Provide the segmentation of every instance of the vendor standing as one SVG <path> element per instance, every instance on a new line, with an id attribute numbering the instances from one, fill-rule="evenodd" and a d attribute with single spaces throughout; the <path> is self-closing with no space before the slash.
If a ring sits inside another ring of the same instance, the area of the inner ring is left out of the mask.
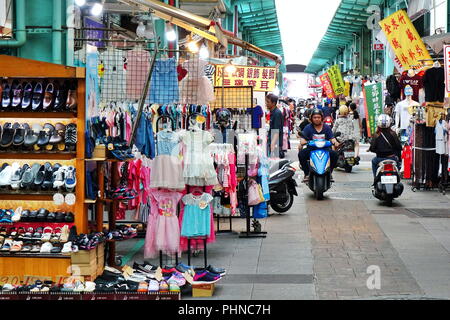
<path id="1" fill-rule="evenodd" d="M 272 94 L 268 94 L 265 99 L 267 109 L 270 111 L 270 126 L 268 138 L 268 149 L 269 157 L 275 157 L 284 158 L 285 156 L 282 150 L 283 142 L 283 125 L 284 119 L 283 114 L 277 106 L 278 100 L 278 96 Z"/>

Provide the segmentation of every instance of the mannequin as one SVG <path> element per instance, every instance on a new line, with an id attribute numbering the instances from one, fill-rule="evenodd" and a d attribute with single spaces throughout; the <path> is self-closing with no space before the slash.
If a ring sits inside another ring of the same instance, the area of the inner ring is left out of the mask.
<path id="1" fill-rule="evenodd" d="M 423 85 L 422 74 L 417 74 L 413 69 L 409 69 L 407 73 L 403 74 L 400 80 L 400 87 L 402 91 L 404 91 L 406 86 L 411 86 L 413 90 L 413 99 L 414 101 L 418 101 L 420 102 L 419 98 L 420 94 L 420 90 L 423 89 Z M 402 98 L 403 99 L 407 98 L 406 97 L 403 93 Z"/>
<path id="2" fill-rule="evenodd" d="M 397 129 L 398 131 L 402 130 L 406 130 L 408 128 L 411 116 L 415 112 L 414 108 L 420 105 L 418 102 L 413 100 L 413 90 L 411 86 L 406 86 L 404 91 L 405 99 L 397 104 L 395 108 L 396 115 L 395 118 Z"/>
<path id="3" fill-rule="evenodd" d="M 357 99 L 359 99 L 360 96 L 362 91 L 362 79 L 359 75 L 359 72 L 357 71 L 354 72 L 355 75 L 353 79 L 353 91 L 352 98 Z"/>

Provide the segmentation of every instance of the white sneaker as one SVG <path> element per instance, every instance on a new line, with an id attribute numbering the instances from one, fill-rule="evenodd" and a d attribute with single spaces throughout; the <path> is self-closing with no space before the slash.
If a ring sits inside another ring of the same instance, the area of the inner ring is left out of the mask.
<path id="1" fill-rule="evenodd" d="M 52 246 L 51 242 L 44 242 L 46 243 L 42 244 L 40 251 L 42 253 L 51 253 L 52 248 L 53 250 L 53 244 Z"/>
<path id="2" fill-rule="evenodd" d="M 96 283 L 95 282 L 87 281 L 85 284 L 85 290 L 83 291 L 87 292 L 91 292 L 95 291 L 96 285 Z"/>
<path id="3" fill-rule="evenodd" d="M 15 212 L 11 219 L 13 222 L 17 222 L 20 221 L 21 217 L 21 214 L 23 210 L 22 207 L 18 207 L 15 211 Z"/>
<path id="4" fill-rule="evenodd" d="M 11 183 L 11 178 L 14 171 L 12 166 L 7 166 L 5 169 L 0 172 L 0 186 L 9 186 Z"/>
<path id="5" fill-rule="evenodd" d="M 65 255 L 72 253 L 72 242 L 68 242 L 66 243 L 65 243 L 63 247 L 61 253 L 63 254 L 67 254 Z"/>
<path id="6" fill-rule="evenodd" d="M 61 166 L 53 175 L 53 180 L 54 180 L 53 184 L 53 188 L 56 189 L 57 189 L 65 185 L 65 171 L 66 171 L 68 167 L 66 166 Z"/>
<path id="7" fill-rule="evenodd" d="M 158 281 L 156 280 L 150 280 L 148 288 L 149 293 L 150 292 L 158 292 L 159 290 L 160 285 Z"/>

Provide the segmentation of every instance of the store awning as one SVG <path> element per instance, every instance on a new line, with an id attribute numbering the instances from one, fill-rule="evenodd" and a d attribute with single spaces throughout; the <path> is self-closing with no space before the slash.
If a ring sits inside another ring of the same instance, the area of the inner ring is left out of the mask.
<path id="1" fill-rule="evenodd" d="M 446 45 L 450 44 L 450 33 L 445 33 L 443 34 L 437 34 L 432 36 L 424 37 L 423 40 L 427 45 L 431 47 L 433 51 L 437 54 L 440 54 L 443 50 L 443 46 Z"/>
<path id="2" fill-rule="evenodd" d="M 191 13 L 155 0 L 121 0 L 119 1 L 131 5 L 137 6 L 143 9 L 148 8 L 152 9 L 155 15 L 176 25 L 182 28 L 197 34 L 211 41 L 225 45 L 230 44 L 236 45 L 244 49 L 275 61 L 278 65 L 282 63 L 282 57 L 274 53 L 265 50 L 236 37 L 232 34 L 222 29 L 220 25 L 211 20 Z"/>
<path id="3" fill-rule="evenodd" d="M 312 73 L 316 73 L 323 69 L 326 65 L 329 62 L 341 52 L 345 47 L 347 45 L 352 42 L 354 35 L 359 33 L 363 27 L 365 27 L 368 19 L 371 14 L 367 12 L 367 8 L 372 5 L 379 5 L 385 1 L 383 0 L 368 0 L 364 1 L 346 0 L 342 0 L 326 32 L 308 65 L 305 72 Z"/>

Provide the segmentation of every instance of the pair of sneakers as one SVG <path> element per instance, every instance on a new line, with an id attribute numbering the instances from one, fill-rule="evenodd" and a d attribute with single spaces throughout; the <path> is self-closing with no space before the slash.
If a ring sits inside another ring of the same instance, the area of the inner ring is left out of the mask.
<path id="1" fill-rule="evenodd" d="M 180 287 L 177 283 L 176 281 L 170 281 L 163 280 L 159 281 L 155 280 L 150 280 L 148 285 L 147 287 L 147 291 L 151 293 L 155 293 L 159 292 L 160 293 L 179 292 L 181 291 Z"/>
<path id="2" fill-rule="evenodd" d="M 71 190 L 75 188 L 76 184 L 76 169 L 72 166 L 61 166 L 57 171 L 53 173 L 53 188 L 56 189 L 62 188 L 64 185 L 67 190 Z"/>

